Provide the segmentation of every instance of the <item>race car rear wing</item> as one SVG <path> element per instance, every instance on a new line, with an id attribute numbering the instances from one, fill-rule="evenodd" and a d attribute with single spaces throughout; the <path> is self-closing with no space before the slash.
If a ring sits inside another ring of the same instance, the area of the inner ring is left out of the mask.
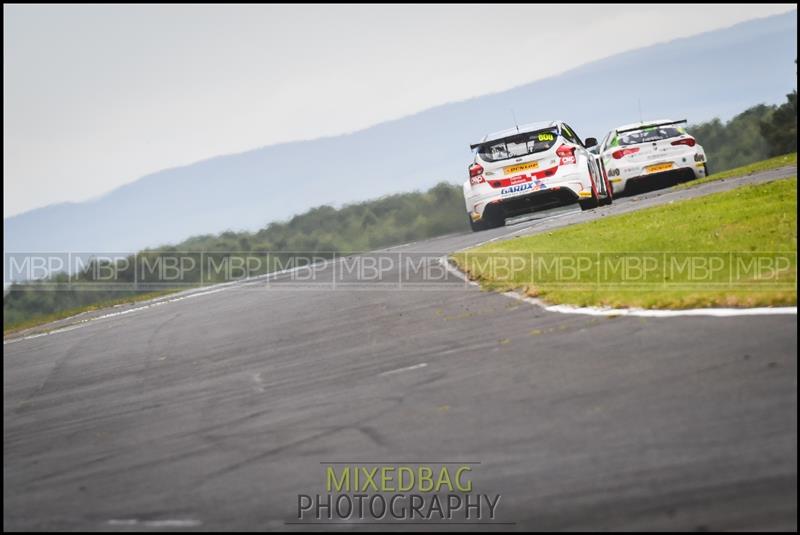
<path id="1" fill-rule="evenodd" d="M 521 135 L 531 135 L 548 132 L 552 132 L 556 126 L 549 126 L 549 127 L 533 130 L 513 133 L 507 136 L 501 137 L 494 139 L 487 139 L 476 143 L 470 144 L 470 149 L 473 150 L 487 143 L 500 142 L 504 140 L 512 139 Z"/>
<path id="2" fill-rule="evenodd" d="M 641 130 L 643 129 L 661 126 L 665 126 L 683 123 L 689 122 L 685 119 L 679 120 L 670 122 L 646 124 L 641 125 L 636 127 L 628 128 L 621 130 L 617 130 L 617 134 Z"/>

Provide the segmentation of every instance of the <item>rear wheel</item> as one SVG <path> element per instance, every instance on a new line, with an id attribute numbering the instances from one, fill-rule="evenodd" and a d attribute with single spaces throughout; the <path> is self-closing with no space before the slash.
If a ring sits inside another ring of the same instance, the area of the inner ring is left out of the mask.
<path id="1" fill-rule="evenodd" d="M 595 193 L 593 191 L 593 197 L 588 199 L 578 201 L 582 210 L 587 210 L 595 208 L 599 206 L 599 201 L 597 198 Z"/>
<path id="2" fill-rule="evenodd" d="M 600 205 L 609 205 L 613 203 L 613 190 L 607 177 L 604 165 L 603 164 L 602 172 L 603 182 L 605 191 L 605 195 L 604 199 L 600 203 Z"/>
<path id="3" fill-rule="evenodd" d="M 496 215 L 486 219 L 484 228 L 489 229 L 501 227 L 505 225 L 505 218 L 501 215 Z"/>
<path id="4" fill-rule="evenodd" d="M 477 221 L 474 221 L 468 212 L 467 215 L 469 221 L 470 227 L 473 232 L 477 232 L 486 229 L 485 222 L 481 220 Z"/>
<path id="5" fill-rule="evenodd" d="M 590 169 L 589 174 L 591 186 L 591 198 L 579 200 L 579 204 L 582 210 L 587 210 L 592 209 L 598 207 L 600 203 L 599 196 L 595 182 Z"/>
<path id="6" fill-rule="evenodd" d="M 484 211 L 482 221 L 485 229 L 490 229 L 505 226 L 505 215 L 502 208 L 495 204 L 489 204 Z"/>

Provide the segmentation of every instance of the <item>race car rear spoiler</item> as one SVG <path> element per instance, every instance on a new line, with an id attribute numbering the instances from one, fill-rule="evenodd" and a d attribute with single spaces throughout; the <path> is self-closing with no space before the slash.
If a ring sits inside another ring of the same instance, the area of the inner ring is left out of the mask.
<path id="1" fill-rule="evenodd" d="M 501 137 L 494 139 L 489 139 L 482 141 L 476 143 L 470 144 L 470 149 L 473 150 L 482 145 L 492 142 L 498 142 L 507 139 L 511 139 L 520 135 L 531 135 L 539 133 L 550 132 L 556 127 L 554 126 L 549 126 L 549 127 L 533 130 L 513 133 L 507 136 Z"/>
<path id="2" fill-rule="evenodd" d="M 665 126 L 683 123 L 689 122 L 685 119 L 682 120 L 660 123 L 644 124 L 636 127 L 628 128 L 621 130 L 617 130 L 618 135 L 619 134 L 634 131 L 636 131 L 648 128 L 661 126 Z"/>

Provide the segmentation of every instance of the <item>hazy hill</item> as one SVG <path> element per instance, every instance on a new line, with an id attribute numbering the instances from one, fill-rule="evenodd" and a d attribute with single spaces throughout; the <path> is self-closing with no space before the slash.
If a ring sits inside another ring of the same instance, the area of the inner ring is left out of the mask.
<path id="1" fill-rule="evenodd" d="M 779 103 L 796 85 L 795 67 L 797 26 L 794 12 L 637 50 L 594 62 L 557 76 L 498 93 L 437 107 L 347 135 L 275 145 L 153 173 L 93 201 L 52 205 L 4 220 L 4 250 L 21 252 L 44 251 L 128 251 L 181 240 L 191 235 L 234 229 L 256 229 L 270 221 L 283 219 L 317 205 L 358 201 L 390 193 L 426 189 L 439 181 L 462 182 L 470 155 L 468 145 L 487 132 L 509 127 L 512 107 L 520 122 L 556 118 L 567 120 L 583 137 L 603 135 L 611 126 L 638 120 L 637 99 L 641 101 L 646 117 L 687 118 L 696 123 L 717 116 L 726 119 L 758 102 Z M 529 69 L 531 78 L 537 75 L 534 61 L 519 68 Z M 692 6 L 683 6 L 690 17 Z"/>

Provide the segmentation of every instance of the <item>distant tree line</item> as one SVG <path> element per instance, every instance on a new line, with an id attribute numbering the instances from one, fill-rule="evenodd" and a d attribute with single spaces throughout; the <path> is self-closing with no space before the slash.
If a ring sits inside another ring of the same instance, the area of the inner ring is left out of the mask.
<path id="1" fill-rule="evenodd" d="M 691 126 L 687 129 L 703 146 L 708 157 L 710 172 L 719 172 L 772 157 L 797 151 L 797 106 L 796 102 L 797 92 L 795 90 L 786 96 L 788 101 L 779 106 L 762 104 L 751 107 L 725 123 L 717 119 Z"/>
<path id="2" fill-rule="evenodd" d="M 275 265 L 285 264 L 292 253 L 313 253 L 358 252 L 468 230 L 467 218 L 461 186 L 442 182 L 427 191 L 390 195 L 374 200 L 346 205 L 338 209 L 328 205 L 313 208 L 284 222 L 274 222 L 255 232 L 227 232 L 195 236 L 177 244 L 145 250 L 136 255 L 115 262 L 103 261 L 92 262 L 71 277 L 64 273 L 57 274 L 44 281 L 11 285 L 4 295 L 4 328 L 13 327 L 38 316 L 43 316 L 137 294 L 133 289 L 87 289 L 99 271 L 116 282 L 132 284 L 137 279 L 133 271 L 141 273 L 148 260 L 157 257 L 162 260 L 181 257 L 186 258 L 185 253 L 203 253 L 217 257 L 219 261 L 258 252 L 283 253 L 270 255 Z M 210 283 L 221 281 L 205 273 L 202 280 L 199 272 L 188 274 L 182 281 Z"/>

